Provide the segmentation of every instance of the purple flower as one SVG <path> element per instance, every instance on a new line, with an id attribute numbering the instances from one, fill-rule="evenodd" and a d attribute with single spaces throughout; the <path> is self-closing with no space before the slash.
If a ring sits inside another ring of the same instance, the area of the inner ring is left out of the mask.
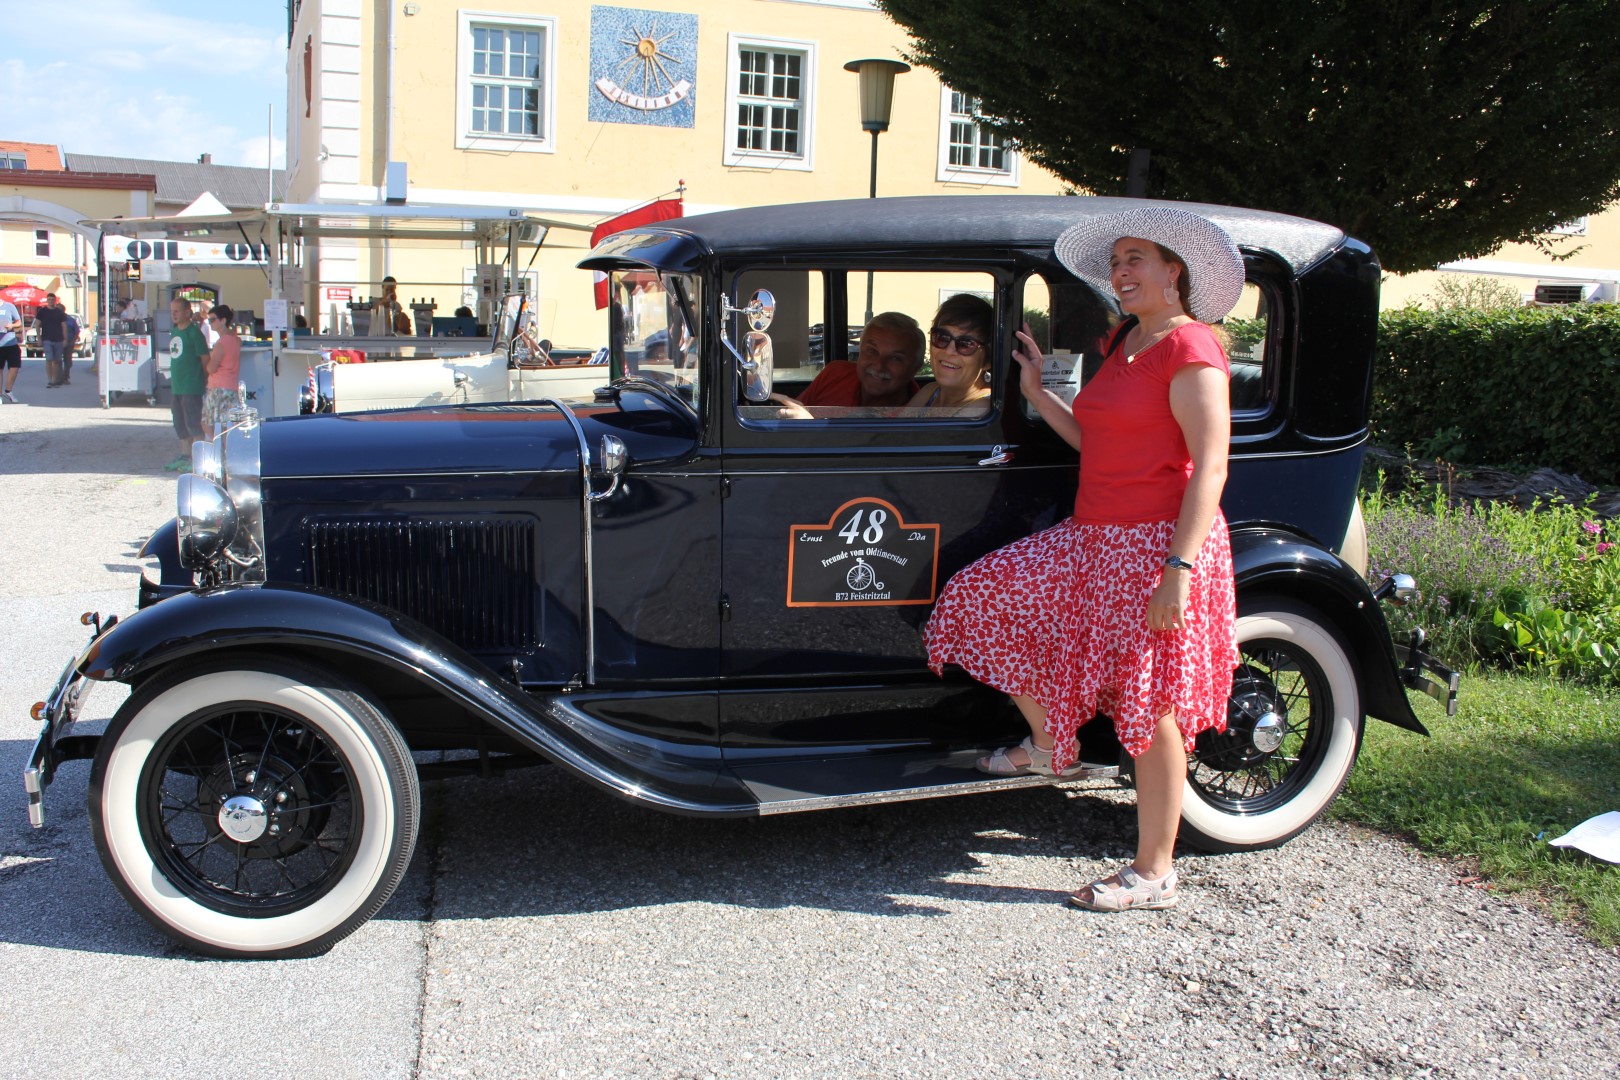
<path id="1" fill-rule="evenodd" d="M 1583 530 L 1592 535 L 1599 535 L 1602 531 L 1602 525 L 1594 521 L 1589 520 L 1582 523 Z"/>
<path id="2" fill-rule="evenodd" d="M 1596 545 L 1596 552 L 1601 555 L 1612 549 L 1615 545 L 1609 542 L 1601 542 Z"/>

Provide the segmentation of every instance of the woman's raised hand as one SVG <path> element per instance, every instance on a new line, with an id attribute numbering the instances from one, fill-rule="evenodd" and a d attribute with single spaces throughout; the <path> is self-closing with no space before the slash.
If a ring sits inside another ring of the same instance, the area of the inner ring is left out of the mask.
<path id="1" fill-rule="evenodd" d="M 1017 342 L 1012 352 L 1012 357 L 1020 365 L 1020 389 L 1024 396 L 1032 401 L 1036 400 L 1043 390 L 1042 379 L 1042 370 L 1044 359 L 1040 349 L 1034 338 L 1031 326 L 1026 322 L 1016 334 Z"/>

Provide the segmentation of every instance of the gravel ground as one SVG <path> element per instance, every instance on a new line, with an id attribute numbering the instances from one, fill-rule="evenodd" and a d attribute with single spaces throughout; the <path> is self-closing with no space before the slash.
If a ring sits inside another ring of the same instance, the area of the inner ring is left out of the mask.
<path id="1" fill-rule="evenodd" d="M 1034 1077 L 1097 1070 L 1181 1076 L 1587 1076 L 1612 1072 L 1620 1055 L 1620 956 L 1597 948 L 1535 911 L 1458 882 L 1453 870 L 1390 838 L 1341 825 L 1319 825 L 1277 852 L 1182 858 L 1183 905 L 1169 912 L 1106 917 L 1065 909 L 1063 895 L 1126 858 L 1134 836 L 1130 797 L 1111 788 L 1074 786 L 748 821 L 706 821 L 663 816 L 607 798 L 552 769 L 427 785 L 423 837 L 406 884 L 379 917 L 321 959 L 281 963 L 198 962 L 173 948 L 127 908 L 98 865 L 85 816 L 86 763 L 68 764 L 49 793 L 47 829 L 29 830 L 18 776 L 36 727 L 25 715 L 85 633 L 72 619 L 80 609 L 129 610 L 139 540 L 173 510 L 167 413 L 140 405 L 98 409 L 87 386 L 46 392 L 34 361 L 18 384 L 28 405 L 0 407 L 0 552 L 0 617 L 8 677 L 0 687 L 0 964 L 0 1075 L 125 1077 L 249 1069 L 363 1077 Z M 91 698 L 91 716 L 109 716 L 122 696 L 116 689 Z"/>

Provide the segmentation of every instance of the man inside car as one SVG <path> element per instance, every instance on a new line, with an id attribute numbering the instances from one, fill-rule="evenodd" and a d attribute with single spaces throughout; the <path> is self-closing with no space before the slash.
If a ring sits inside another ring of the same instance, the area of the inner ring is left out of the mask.
<path id="1" fill-rule="evenodd" d="M 775 393 L 770 397 L 782 406 L 778 414 L 782 419 L 805 419 L 843 414 L 847 408 L 886 409 L 904 407 L 920 389 L 915 379 L 924 359 L 925 335 L 916 320 L 898 311 L 879 312 L 864 328 L 855 360 L 829 362 L 798 399 Z"/>

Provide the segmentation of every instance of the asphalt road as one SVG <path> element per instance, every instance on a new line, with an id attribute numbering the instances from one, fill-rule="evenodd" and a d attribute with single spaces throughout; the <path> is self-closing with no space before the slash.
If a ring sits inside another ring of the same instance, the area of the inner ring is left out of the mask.
<path id="1" fill-rule="evenodd" d="M 0 1075 L 41 1077 L 219 1075 L 370 1077 L 1027 1077 L 1103 1071 L 1168 1076 L 1591 1076 L 1620 1060 L 1620 960 L 1529 910 L 1458 882 L 1455 871 L 1381 835 L 1322 824 L 1277 852 L 1182 859 L 1184 903 L 1172 912 L 1098 917 L 1065 909 L 1063 895 L 1123 859 L 1134 838 L 1130 803 L 1116 791 L 1057 788 L 734 823 L 669 818 L 601 796 L 552 769 L 427 785 L 423 835 L 405 885 L 379 916 L 324 957 L 296 962 L 204 962 L 177 950 L 127 907 L 98 864 L 86 818 L 87 763 L 69 763 L 48 793 L 46 828 L 29 829 L 19 775 L 37 727 L 26 714 L 86 635 L 77 614 L 131 610 L 140 540 L 172 512 L 173 476 L 160 467 L 176 453 L 165 411 L 134 403 L 101 410 L 88 384 L 46 392 L 39 362 L 27 362 L 19 388 L 25 404 L 0 406 L 0 630 L 6 665 L 0 707 Z M 97 690 L 87 715 L 109 717 L 123 696 L 116 687 Z"/>

